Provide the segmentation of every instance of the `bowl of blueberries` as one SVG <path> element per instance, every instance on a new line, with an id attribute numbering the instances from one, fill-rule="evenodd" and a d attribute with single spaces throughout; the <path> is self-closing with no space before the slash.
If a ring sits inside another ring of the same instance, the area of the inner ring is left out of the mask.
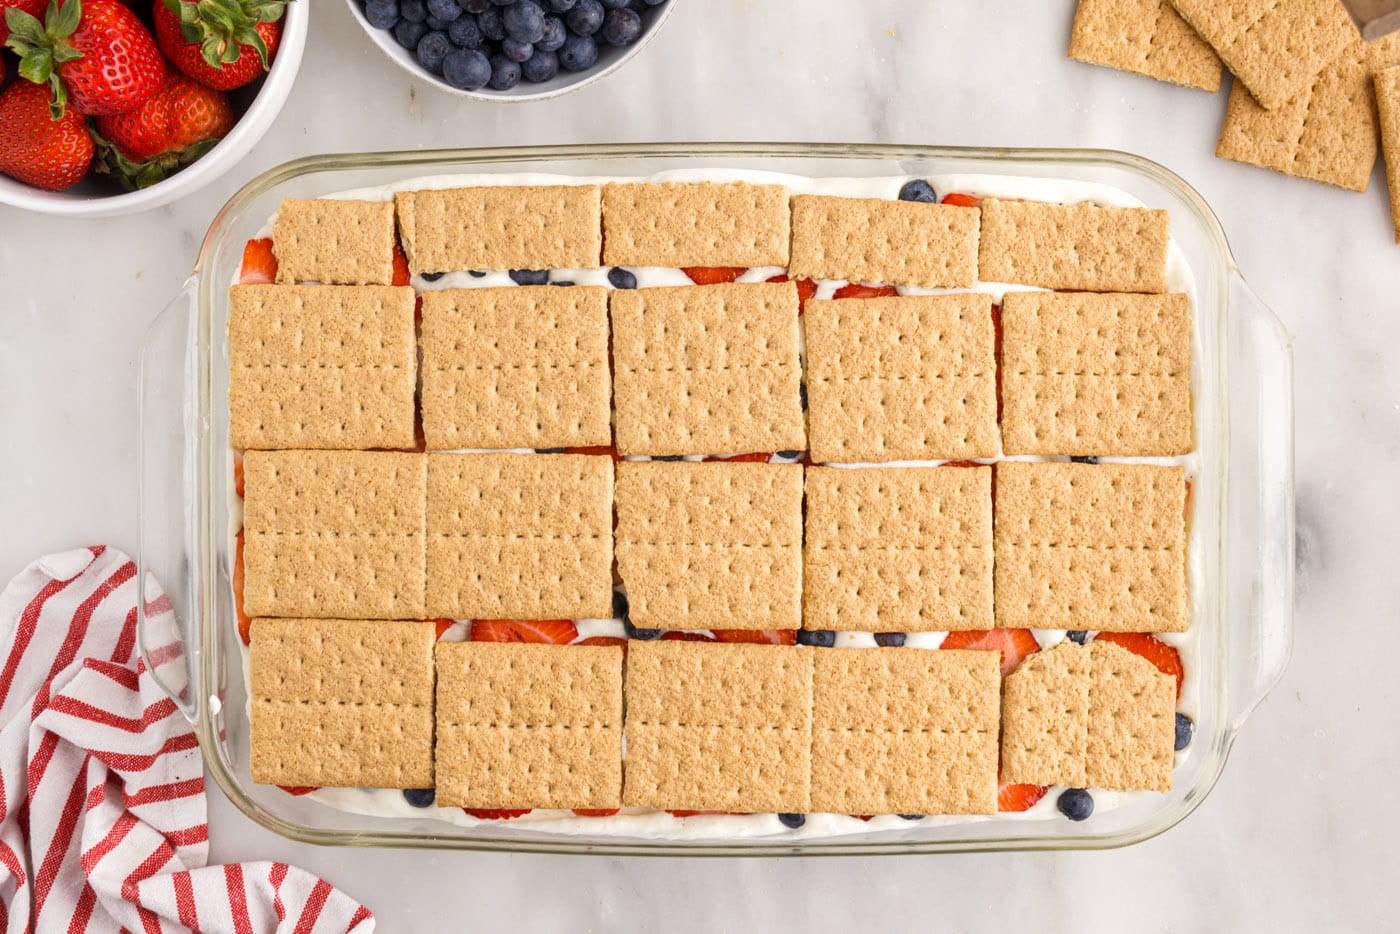
<path id="1" fill-rule="evenodd" d="M 552 97 L 599 80 L 635 55 L 668 17 L 676 0 L 348 0 L 349 5 L 373 41 L 403 68 L 457 94 L 479 99 L 521 101 Z"/>

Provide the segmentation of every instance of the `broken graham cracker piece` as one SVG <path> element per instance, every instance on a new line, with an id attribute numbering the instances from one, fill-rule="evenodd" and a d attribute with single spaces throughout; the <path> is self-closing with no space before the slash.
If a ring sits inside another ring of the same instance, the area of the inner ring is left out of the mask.
<path id="1" fill-rule="evenodd" d="M 1168 0 L 1079 0 L 1068 54 L 1070 58 L 1086 63 L 1114 68 L 1182 86 L 1216 92 L 1220 87 L 1222 64 L 1215 52 L 1176 11 Z"/>
<path id="2" fill-rule="evenodd" d="M 427 617 L 466 619 L 555 619 L 612 618 L 612 532 L 613 466 L 610 457 L 567 454 L 427 454 Z"/>
<path id="3" fill-rule="evenodd" d="M 806 522 L 804 576 L 804 628 L 872 632 L 906 632 L 991 629 L 993 625 L 992 470 L 987 467 L 900 467 L 855 469 L 816 467 L 806 470 Z"/>
<path id="4" fill-rule="evenodd" d="M 1166 291 L 1165 272 L 1170 226 L 1168 211 L 1143 208 L 1105 207 L 1088 202 L 1067 205 L 987 199 L 981 205 L 981 232 L 978 275 L 985 282 L 1018 283 L 1059 290 L 1145 292 L 1157 293 Z"/>
<path id="5" fill-rule="evenodd" d="M 1194 448 L 1191 400 L 1191 307 L 1186 294 L 1007 292 L 1001 308 L 1002 345 L 1001 380 L 1003 410 L 1001 422 L 1004 452 L 1009 455 L 1134 456 L 1170 456 L 1188 453 Z"/>
<path id="6" fill-rule="evenodd" d="M 943 295 L 807 301 L 805 316 L 810 455 L 813 461 L 847 463 L 996 457 L 998 448 L 995 336 L 990 295 L 962 293 Z"/>
<path id="7" fill-rule="evenodd" d="M 809 278 L 844 280 L 863 283 L 925 287 L 972 288 L 977 282 L 978 208 L 895 200 L 796 195 L 792 199 L 792 237 L 788 274 L 794 279 Z"/>
<path id="8" fill-rule="evenodd" d="M 289 199 L 282 200 L 273 228 L 273 251 L 277 261 L 277 282 L 284 284 L 311 282 L 333 285 L 391 285 L 393 273 L 393 254 L 395 243 L 393 203 L 331 199 Z"/>
<path id="9" fill-rule="evenodd" d="M 813 693 L 813 651 L 809 647 L 669 641 L 631 641 L 625 670 L 626 750 L 623 806 L 676 810 L 701 810 L 751 813 L 808 813 L 811 809 Z"/>
<path id="10" fill-rule="evenodd" d="M 1129 632 L 1185 631 L 1189 625 L 1185 564 L 1185 476 L 1182 468 L 1129 464 L 1088 464 L 1003 461 L 996 466 L 995 527 L 995 625 L 1008 628 L 1088 629 Z"/>
<path id="11" fill-rule="evenodd" d="M 329 619 L 257 618 L 251 622 L 248 671 L 250 682 L 250 769 L 254 782 L 292 786 L 398 788 L 433 788 L 434 682 L 433 647 L 437 637 L 433 622 Z"/>
<path id="12" fill-rule="evenodd" d="M 415 445 L 414 415 L 417 360 L 414 325 L 414 290 L 387 286 L 312 286 L 234 285 L 229 292 L 228 336 L 230 359 L 230 444 L 237 449 L 412 449 Z"/>
<path id="13" fill-rule="evenodd" d="M 437 290 L 424 292 L 422 310 L 423 389 L 422 404 L 424 434 L 428 449 L 485 449 L 573 447 L 611 445 L 611 396 L 606 289 L 599 287 L 520 286 L 516 287 Z"/>
<path id="14" fill-rule="evenodd" d="M 622 455 L 732 454 L 806 449 L 806 438 L 801 399 L 801 370 L 797 289 L 792 282 L 650 288 L 610 291 L 613 350 L 616 447 Z"/>
<path id="15" fill-rule="evenodd" d="M 888 648 L 867 649 L 823 649 L 814 651 L 813 724 L 811 811 L 846 814 L 991 814 L 997 811 L 1000 700 L 1000 656 L 998 652 Z"/>
<path id="16" fill-rule="evenodd" d="M 730 267 L 786 266 L 788 261 L 790 215 L 788 190 L 784 186 L 702 182 L 688 183 L 667 182 L 661 183 L 608 183 L 602 191 L 603 256 L 604 265 L 675 267 L 719 266 Z"/>
<path id="17" fill-rule="evenodd" d="M 1173 677 L 1158 670 L 1147 660 L 1109 642 L 1093 642 L 1083 647 L 1067 642 L 1028 657 L 1006 678 L 1002 709 L 1001 780 L 1005 782 L 1128 790 L 1170 791 L 1174 758 L 1176 688 Z"/>
<path id="18" fill-rule="evenodd" d="M 334 617 L 365 619 L 425 619 L 425 513 L 426 463 L 424 455 L 392 452 L 304 451 L 249 451 L 244 455 L 245 607 L 249 616 Z"/>
<path id="19" fill-rule="evenodd" d="M 615 545 L 618 571 L 627 591 L 631 622 L 644 628 L 749 630 L 796 629 L 801 626 L 803 469 L 798 465 L 625 461 L 617 465 Z"/>
<path id="20" fill-rule="evenodd" d="M 1380 132 L 1385 159 L 1387 182 L 1397 243 L 1400 243 L 1400 65 L 1376 72 L 1374 82 L 1380 125 Z"/>
<path id="21" fill-rule="evenodd" d="M 394 196 L 400 235 L 412 272 L 429 274 L 468 270 L 532 270 L 597 268 L 601 253 L 600 188 L 595 185 L 526 186 L 498 186 L 397 192 Z"/>
<path id="22" fill-rule="evenodd" d="M 611 809 L 622 806 L 623 650 L 619 647 L 572 646 L 514 643 L 453 642 L 437 644 L 436 731 L 436 802 L 440 806 L 494 809 L 535 808 Z"/>

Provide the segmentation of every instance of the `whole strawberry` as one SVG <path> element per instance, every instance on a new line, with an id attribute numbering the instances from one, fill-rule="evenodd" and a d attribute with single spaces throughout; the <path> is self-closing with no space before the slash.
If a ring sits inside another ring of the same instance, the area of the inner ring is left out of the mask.
<path id="1" fill-rule="evenodd" d="M 75 110 L 70 110 L 59 119 L 52 118 L 49 106 L 49 92 L 46 87 L 25 81 L 14 81 L 0 95 L 0 171 L 30 185 L 49 190 L 63 190 L 77 183 L 86 173 L 93 158 L 94 144 L 87 130 L 84 117 Z"/>
<path id="2" fill-rule="evenodd" d="M 15 8 L 5 11 L 11 34 L 6 44 L 21 57 L 19 69 L 23 77 L 38 84 L 50 84 L 53 90 L 52 110 L 57 117 L 69 101 L 83 114 L 96 116 L 129 110 L 154 94 L 162 82 L 166 68 L 154 40 L 136 15 L 116 0 L 50 0 L 44 22 Z"/>
<path id="3" fill-rule="evenodd" d="M 129 190 L 148 187 L 199 158 L 228 133 L 235 123 L 232 108 L 224 92 L 208 88 L 177 72 L 170 71 L 160 91 L 132 111 L 97 118 L 95 122 L 100 159 L 97 171 L 113 175 Z"/>
<path id="4" fill-rule="evenodd" d="M 280 40 L 285 0 L 154 0 L 153 16 L 160 49 L 174 66 L 193 79 L 211 88 L 227 90 L 248 84 L 267 70 Z"/>
<path id="5" fill-rule="evenodd" d="M 28 13 L 32 16 L 38 17 L 43 11 L 45 4 L 45 0 L 0 0 L 0 46 L 4 45 L 9 35 L 9 28 L 5 21 L 4 10 L 11 7 L 16 8 Z"/>

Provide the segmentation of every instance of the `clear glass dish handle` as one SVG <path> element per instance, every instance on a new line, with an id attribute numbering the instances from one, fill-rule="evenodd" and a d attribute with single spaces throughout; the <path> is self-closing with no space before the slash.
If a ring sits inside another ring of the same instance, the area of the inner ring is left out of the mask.
<path id="1" fill-rule="evenodd" d="M 138 602 L 138 643 L 144 665 L 192 722 L 198 718 L 200 699 L 193 689 L 199 642 L 187 637 L 201 612 L 195 543 L 199 504 L 196 489 L 199 444 L 204 432 L 197 399 L 197 275 L 193 275 L 150 325 L 142 347 L 139 376 L 139 440 L 138 563 L 141 592 Z M 145 592 L 152 576 L 164 590 L 174 612 L 148 613 Z"/>
<path id="2" fill-rule="evenodd" d="M 1228 391 L 1231 414 L 1228 460 L 1227 565 L 1228 687 L 1230 726 L 1236 730 L 1281 678 L 1292 650 L 1295 555 L 1293 373 L 1291 339 L 1283 325 L 1235 271 L 1230 280 Z"/>

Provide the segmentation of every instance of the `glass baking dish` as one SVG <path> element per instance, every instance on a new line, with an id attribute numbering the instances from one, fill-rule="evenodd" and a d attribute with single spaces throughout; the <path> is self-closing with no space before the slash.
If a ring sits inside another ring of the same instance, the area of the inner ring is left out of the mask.
<path id="1" fill-rule="evenodd" d="M 1183 180 L 1157 164 L 1127 153 L 1095 150 L 1003 149 L 831 144 L 718 144 L 599 145 L 326 155 L 289 162 L 248 182 L 213 219 L 190 279 L 151 328 L 142 357 L 139 564 L 164 584 L 178 612 L 140 617 L 140 642 L 145 661 L 194 725 L 208 771 L 230 799 L 253 820 L 292 839 L 324 844 L 650 855 L 827 855 L 1115 847 L 1150 838 L 1179 822 L 1200 804 L 1217 780 L 1238 729 L 1283 672 L 1291 646 L 1294 552 L 1292 355 L 1282 325 L 1245 285 L 1212 209 Z M 373 817 L 344 812 L 249 780 L 247 703 L 228 572 L 230 529 L 225 289 L 237 276 L 243 247 L 287 196 L 310 197 L 430 175 L 494 172 L 640 176 L 677 168 L 758 169 L 818 177 L 845 177 L 979 173 L 1066 179 L 1115 185 L 1151 207 L 1170 209 L 1174 237 L 1196 277 L 1200 353 L 1196 416 L 1201 468 L 1193 489 L 1202 578 L 1193 626 L 1199 627 L 1198 704 L 1193 752 L 1176 769 L 1171 793 L 1142 796 L 1085 821 L 992 819 L 957 823 L 911 822 L 906 828 L 818 839 L 653 840 L 603 835 L 554 834 L 501 822 L 468 828 L 433 820 Z"/>

